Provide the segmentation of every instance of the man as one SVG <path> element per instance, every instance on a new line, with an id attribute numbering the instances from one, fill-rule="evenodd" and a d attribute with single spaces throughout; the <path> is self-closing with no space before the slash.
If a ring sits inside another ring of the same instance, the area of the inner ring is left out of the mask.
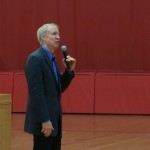
<path id="1" fill-rule="evenodd" d="M 63 59 L 63 63 L 66 68 L 63 74 L 60 74 L 58 67 L 55 61 L 55 57 L 54 52 L 59 46 L 60 37 L 59 28 L 56 24 L 52 23 L 49 24 L 45 24 L 37 30 L 37 37 L 40 44 L 40 48 L 30 54 L 27 60 L 25 68 L 25 73 L 28 86 L 28 101 L 26 114 L 25 118 L 25 122 L 24 131 L 28 133 L 33 134 L 33 150 L 61 150 L 62 122 L 62 116 L 61 101 L 60 103 L 61 98 L 61 94 L 69 85 L 74 76 L 74 72 L 73 71 L 75 67 L 76 63 L 75 59 L 67 55 L 67 60 Z M 70 67 L 68 71 L 64 61 L 69 61 Z"/>

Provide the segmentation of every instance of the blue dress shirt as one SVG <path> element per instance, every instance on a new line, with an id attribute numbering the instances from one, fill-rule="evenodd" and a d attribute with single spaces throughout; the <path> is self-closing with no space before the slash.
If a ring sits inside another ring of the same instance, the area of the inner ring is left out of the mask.
<path id="1" fill-rule="evenodd" d="M 49 51 L 49 49 L 43 45 L 41 46 L 47 54 L 50 60 L 53 67 L 53 69 L 57 83 L 58 83 L 58 71 L 56 65 L 55 59 L 55 55 Z"/>

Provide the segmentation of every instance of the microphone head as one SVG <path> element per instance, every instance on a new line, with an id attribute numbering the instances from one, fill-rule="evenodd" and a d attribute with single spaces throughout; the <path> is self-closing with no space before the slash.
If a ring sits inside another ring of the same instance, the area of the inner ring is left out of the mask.
<path id="1" fill-rule="evenodd" d="M 61 50 L 64 52 L 68 51 L 67 50 L 67 48 L 64 44 L 62 47 L 61 45 Z"/>

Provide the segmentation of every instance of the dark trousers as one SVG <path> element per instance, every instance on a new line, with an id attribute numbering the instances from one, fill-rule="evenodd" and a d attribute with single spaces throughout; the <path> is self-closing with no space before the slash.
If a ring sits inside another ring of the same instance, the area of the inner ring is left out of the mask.
<path id="1" fill-rule="evenodd" d="M 33 150 L 61 150 L 61 138 L 59 137 L 46 137 L 37 135 L 33 135 L 33 141 L 34 143 Z"/>

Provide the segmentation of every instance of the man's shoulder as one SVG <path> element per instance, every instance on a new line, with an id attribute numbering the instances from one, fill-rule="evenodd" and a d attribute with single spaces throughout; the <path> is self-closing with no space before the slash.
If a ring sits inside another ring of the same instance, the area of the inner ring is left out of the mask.
<path id="1" fill-rule="evenodd" d="M 29 57 L 35 56 L 39 57 L 37 56 L 41 56 L 41 48 L 39 48 L 29 54 Z"/>
<path id="2" fill-rule="evenodd" d="M 29 61 L 38 60 L 42 60 L 43 58 L 41 51 L 41 49 L 39 48 L 29 54 L 27 58 L 27 63 Z"/>

